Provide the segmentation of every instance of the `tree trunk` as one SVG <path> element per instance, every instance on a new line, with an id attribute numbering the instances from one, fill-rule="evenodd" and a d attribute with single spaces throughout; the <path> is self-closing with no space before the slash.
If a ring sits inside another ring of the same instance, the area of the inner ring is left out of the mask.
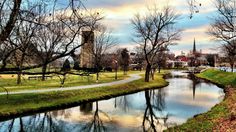
<path id="1" fill-rule="evenodd" d="M 151 70 L 151 75 L 153 81 L 155 79 L 154 75 L 155 76 L 156 69 L 155 68 Z"/>
<path id="2" fill-rule="evenodd" d="M 64 85 L 66 78 L 66 74 L 68 73 L 64 73 L 63 76 L 62 82 L 61 83 L 61 87 L 64 87 Z"/>
<path id="3" fill-rule="evenodd" d="M 234 63 L 229 64 L 231 65 L 231 72 L 234 72 Z"/>
<path id="4" fill-rule="evenodd" d="M 123 69 L 123 74 L 126 75 L 126 69 L 124 64 Z"/>
<path id="5" fill-rule="evenodd" d="M 22 69 L 25 56 L 25 53 L 22 54 L 24 55 L 22 55 L 20 63 L 18 67 L 19 69 L 17 70 L 19 70 L 17 74 L 17 83 L 18 85 L 21 84 L 21 81 Z"/>
<path id="6" fill-rule="evenodd" d="M 47 68 L 47 64 L 44 64 L 42 68 L 42 81 L 45 81 L 45 77 Z"/>
<path id="7" fill-rule="evenodd" d="M 97 83 L 99 79 L 99 72 L 97 70 L 96 77 Z"/>
<path id="8" fill-rule="evenodd" d="M 21 117 L 20 118 L 20 128 L 19 132 L 25 132 L 24 127 L 23 121 Z"/>
<path id="9" fill-rule="evenodd" d="M 18 85 L 21 84 L 21 76 L 22 72 L 21 68 L 20 68 L 17 74 L 17 83 Z"/>
<path id="10" fill-rule="evenodd" d="M 149 64 L 148 63 L 146 67 L 145 78 L 145 82 L 149 82 L 151 69 L 151 65 Z"/>
<path id="11" fill-rule="evenodd" d="M 152 69 L 150 72 L 150 77 L 153 81 L 154 79 L 154 73 Z"/>
<path id="12" fill-rule="evenodd" d="M 161 70 L 161 66 L 159 65 L 158 65 L 158 72 L 159 74 Z"/>
<path id="13" fill-rule="evenodd" d="M 100 66 L 98 62 L 98 60 L 95 66 L 96 70 L 96 82 L 98 82 L 99 78 L 100 67 L 99 69 Z"/>

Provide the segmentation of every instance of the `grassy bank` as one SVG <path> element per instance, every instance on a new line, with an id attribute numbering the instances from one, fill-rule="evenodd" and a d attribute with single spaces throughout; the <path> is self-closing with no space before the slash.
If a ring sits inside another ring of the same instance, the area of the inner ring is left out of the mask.
<path id="1" fill-rule="evenodd" d="M 226 72 L 218 70 L 210 69 L 208 70 L 207 70 L 204 72 L 200 74 L 197 74 L 196 76 L 201 78 L 206 79 L 212 82 L 222 86 L 225 87 L 230 85 L 231 86 L 236 88 L 236 73 Z"/>
<path id="2" fill-rule="evenodd" d="M 104 99 L 106 99 L 117 96 L 132 93 L 138 92 L 144 90 L 162 87 L 167 86 L 168 84 L 163 78 L 163 74 L 165 74 L 163 71 L 162 74 L 156 74 L 155 80 L 152 80 L 152 81 L 148 83 L 144 82 L 144 79 L 137 80 L 126 84 L 97 88 L 85 89 L 73 91 L 55 92 L 35 94 L 26 94 L 14 95 L 10 95 L 8 99 L 4 96 L 0 96 L 0 105 L 1 103 L 0 112 L 0 120 L 4 120 L 9 118 L 23 115 L 37 112 L 41 112 L 55 109 L 68 107 L 73 106 L 75 106 L 81 103 L 86 102 Z"/>
<path id="3" fill-rule="evenodd" d="M 236 78 L 236 73 L 229 73 L 221 71 L 210 69 L 202 73 L 195 75 L 198 77 L 203 79 L 208 80 L 224 88 L 224 89 L 226 93 L 225 98 L 221 103 L 214 106 L 211 110 L 206 113 L 201 114 L 196 116 L 195 117 L 190 119 L 185 123 L 182 125 L 171 128 L 166 131 L 214 131 L 212 130 L 219 131 L 231 131 L 236 130 Z"/>
<path id="4" fill-rule="evenodd" d="M 5 88 L 9 91 L 31 90 L 38 89 L 48 89 L 58 87 L 62 86 L 61 85 L 59 76 L 55 75 L 51 75 L 54 77 L 52 79 L 50 78 L 43 82 L 40 80 L 35 79 L 31 80 L 28 80 L 29 75 L 26 75 L 22 76 L 22 84 L 18 85 L 16 83 L 16 76 L 18 75 L 11 74 L 13 75 L 1 74 L 0 75 L 0 87 L 4 87 Z M 113 72 L 101 72 L 99 76 L 99 82 L 96 82 L 96 76 L 95 74 L 91 74 L 89 78 L 87 76 L 71 75 L 67 75 L 64 87 L 78 86 L 85 85 L 89 85 L 93 84 L 104 83 L 108 82 L 115 81 L 115 73 Z M 122 80 L 128 77 L 127 75 L 123 75 L 123 72 L 121 71 L 120 70 L 117 74 L 117 76 L 118 80 Z M 4 90 L 0 88 L 0 92 L 4 92 Z M 132 73 L 137 72 L 138 74 L 138 71 L 132 71 Z"/>

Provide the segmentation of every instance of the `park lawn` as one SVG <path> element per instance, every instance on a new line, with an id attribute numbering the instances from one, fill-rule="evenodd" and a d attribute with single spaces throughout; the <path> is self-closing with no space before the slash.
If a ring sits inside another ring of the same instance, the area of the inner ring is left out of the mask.
<path id="1" fill-rule="evenodd" d="M 156 74 L 155 80 L 151 80 L 150 82 L 144 82 L 144 76 L 142 73 L 142 78 L 138 80 L 125 84 L 111 86 L 96 88 L 85 89 L 69 91 L 52 92 L 44 93 L 25 94 L 11 95 L 9 95 L 8 99 L 6 95 L 0 95 L 0 105 L 1 103 L 0 112 L 0 120 L 5 120 L 11 117 L 19 116 L 37 112 L 44 112 L 50 110 L 68 107 L 71 107 L 79 105 L 80 103 L 89 102 L 97 100 L 107 99 L 109 98 L 118 96 L 137 92 L 145 90 L 163 87 L 168 85 L 168 81 L 167 83 L 164 78 L 163 80 L 163 75 L 167 73 L 165 72 L 160 73 L 162 74 Z"/>
<path id="2" fill-rule="evenodd" d="M 4 89 L 1 88 L 2 87 L 6 88 L 9 91 L 31 90 L 37 89 L 48 89 L 58 87 L 60 87 L 60 80 L 58 76 L 57 75 L 53 75 L 53 77 L 51 80 L 50 78 L 45 81 L 37 80 L 28 80 L 28 76 L 23 76 L 22 83 L 23 84 L 17 85 L 16 82 L 16 75 L 0 75 L 1 76 L 0 79 L 0 92 L 4 92 Z M 99 80 L 100 81 L 96 82 L 96 76 L 95 74 L 91 74 L 92 77 L 88 80 L 88 77 L 85 76 L 83 77 L 76 75 L 67 75 L 67 77 L 64 87 L 79 86 L 84 85 L 88 85 L 102 83 L 110 82 L 115 81 L 114 76 L 115 78 L 115 73 L 113 72 L 101 72 L 99 76 Z M 118 76 L 118 80 L 122 80 L 128 77 L 128 75 L 123 75 L 123 71 L 119 71 L 117 75 Z M 137 71 L 136 71 L 132 71 L 128 73 L 141 73 Z"/>
<path id="3" fill-rule="evenodd" d="M 225 99 L 220 103 L 215 106 L 209 111 L 205 113 L 201 114 L 198 115 L 193 118 L 189 119 L 186 123 L 182 124 L 182 125 L 171 128 L 170 128 L 166 131 L 235 131 L 236 129 L 236 119 L 232 119 L 236 117 L 236 73 L 230 73 L 212 69 L 208 69 L 202 73 L 195 75 L 198 77 L 203 79 L 208 80 L 224 88 L 225 92 L 226 92 Z"/>

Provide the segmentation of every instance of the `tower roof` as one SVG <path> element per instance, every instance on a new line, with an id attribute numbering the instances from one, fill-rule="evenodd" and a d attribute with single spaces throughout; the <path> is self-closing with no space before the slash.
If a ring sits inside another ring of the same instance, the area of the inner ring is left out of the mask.
<path id="1" fill-rule="evenodd" d="M 195 39 L 194 37 L 193 49 L 193 53 L 196 53 L 196 44 Z"/>

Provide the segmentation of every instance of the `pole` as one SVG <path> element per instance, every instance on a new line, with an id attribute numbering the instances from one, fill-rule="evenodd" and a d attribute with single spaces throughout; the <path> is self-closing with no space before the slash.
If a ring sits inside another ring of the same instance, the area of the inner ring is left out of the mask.
<path id="1" fill-rule="evenodd" d="M 236 1 L 234 0 L 233 1 L 233 42 L 234 44 L 235 31 L 235 19 L 236 15 L 235 17 L 235 11 Z"/>
<path id="2" fill-rule="evenodd" d="M 117 80 L 117 74 L 118 66 L 117 61 L 115 61 L 116 67 L 115 76 L 115 80 Z"/>
<path id="3" fill-rule="evenodd" d="M 236 0 L 232 0 L 234 1 L 233 12 L 233 45 L 236 41 L 235 40 L 235 19 L 236 15 L 235 12 L 236 4 Z M 232 70 L 232 72 L 234 72 L 234 68 L 233 70 L 234 66 L 233 65 Z"/>

